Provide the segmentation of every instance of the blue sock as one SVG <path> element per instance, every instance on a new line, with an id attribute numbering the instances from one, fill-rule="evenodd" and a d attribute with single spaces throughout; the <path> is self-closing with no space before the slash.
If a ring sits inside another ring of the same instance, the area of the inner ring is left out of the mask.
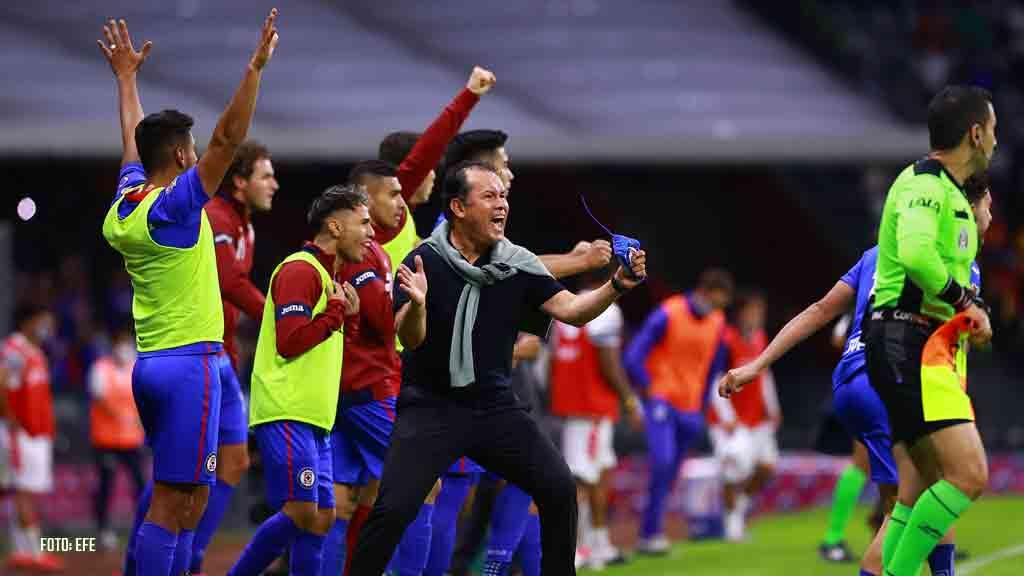
<path id="1" fill-rule="evenodd" d="M 136 540 L 135 558 L 137 563 L 137 575 L 142 576 L 169 576 L 177 543 L 177 535 L 156 524 L 149 522 L 144 522 L 140 527 Z"/>
<path id="2" fill-rule="evenodd" d="M 181 576 L 187 572 L 190 563 L 191 555 L 195 533 L 193 530 L 183 530 L 179 531 L 174 559 L 171 568 L 171 576 Z"/>
<path id="3" fill-rule="evenodd" d="M 458 515 L 473 483 L 470 476 L 446 476 L 443 481 L 441 490 L 436 500 L 431 520 L 432 528 L 430 550 L 424 576 L 443 576 L 448 569 L 456 541 Z"/>
<path id="4" fill-rule="evenodd" d="M 408 526 L 398 547 L 399 560 L 398 571 L 399 576 L 421 576 L 426 565 L 430 550 L 431 530 L 431 518 L 434 508 L 433 504 L 423 503 L 414 521 Z"/>
<path id="5" fill-rule="evenodd" d="M 137 534 L 141 526 L 148 511 L 152 496 L 153 490 L 153 482 L 149 481 L 146 485 L 139 497 L 135 514 L 126 549 L 123 567 L 123 576 L 136 576 L 136 558 L 135 553 Z"/>
<path id="6" fill-rule="evenodd" d="M 324 541 L 321 568 L 321 576 L 342 576 L 342 572 L 345 564 L 346 548 L 346 535 L 349 519 L 338 518 L 326 536 Z"/>
<path id="7" fill-rule="evenodd" d="M 866 570 L 862 569 L 860 569 L 859 576 L 878 576 Z"/>
<path id="8" fill-rule="evenodd" d="M 205 552 L 225 513 L 230 503 L 235 487 L 218 478 L 216 483 L 211 490 L 205 512 L 196 530 L 191 554 L 190 573 L 197 574 L 202 572 L 202 564 Z"/>
<path id="9" fill-rule="evenodd" d="M 932 576 L 954 576 L 955 544 L 937 544 L 928 557 L 928 561 Z"/>
<path id="10" fill-rule="evenodd" d="M 292 543 L 290 563 L 290 576 L 319 576 L 321 568 L 323 547 L 325 536 L 301 530 Z"/>
<path id="11" fill-rule="evenodd" d="M 510 562 L 523 536 L 529 514 L 531 497 L 513 484 L 508 484 L 496 497 L 491 517 L 491 531 L 487 549 L 487 559 Z"/>
<path id="12" fill-rule="evenodd" d="M 263 523 L 257 530 L 237 561 L 227 574 L 231 576 L 258 576 L 275 558 L 279 557 L 287 546 L 302 532 L 286 514 L 278 512 Z"/>
<path id="13" fill-rule="evenodd" d="M 527 519 L 525 530 L 519 546 L 519 552 L 522 569 L 524 576 L 540 576 L 541 572 L 541 544 L 539 516 L 530 514 Z"/>

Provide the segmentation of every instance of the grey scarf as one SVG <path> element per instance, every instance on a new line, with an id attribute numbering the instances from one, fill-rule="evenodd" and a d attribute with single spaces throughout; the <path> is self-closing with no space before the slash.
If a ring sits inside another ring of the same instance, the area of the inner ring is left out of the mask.
<path id="1" fill-rule="evenodd" d="M 475 381 L 475 375 L 472 336 L 478 312 L 481 288 L 509 278 L 520 272 L 542 276 L 552 276 L 536 255 L 504 238 L 492 248 L 490 263 L 480 267 L 470 264 L 451 243 L 449 238 L 450 224 L 444 220 L 423 243 L 438 253 L 445 262 L 467 282 L 460 295 L 455 318 L 449 362 L 449 367 L 452 387 L 464 387 Z"/>

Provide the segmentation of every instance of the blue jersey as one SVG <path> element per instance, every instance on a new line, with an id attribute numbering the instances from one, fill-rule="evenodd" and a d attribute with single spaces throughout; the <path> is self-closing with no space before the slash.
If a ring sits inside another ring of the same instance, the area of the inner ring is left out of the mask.
<path id="1" fill-rule="evenodd" d="M 873 289 L 878 250 L 877 245 L 863 253 L 861 258 L 840 280 L 856 291 L 856 304 L 854 317 L 852 318 L 841 358 L 833 374 L 833 383 L 834 387 L 848 380 L 865 369 L 864 345 L 861 339 L 861 327 L 863 318 L 868 308 Z M 981 283 L 980 270 L 976 261 L 971 264 L 971 283 L 976 290 L 980 290 Z"/>

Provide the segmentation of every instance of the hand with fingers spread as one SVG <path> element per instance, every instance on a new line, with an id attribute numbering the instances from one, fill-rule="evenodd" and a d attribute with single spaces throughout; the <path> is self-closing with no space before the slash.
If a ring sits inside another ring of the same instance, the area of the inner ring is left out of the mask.
<path id="1" fill-rule="evenodd" d="M 476 65 L 473 69 L 470 77 L 467 83 L 467 89 L 479 96 L 486 94 L 496 83 L 496 77 L 492 72 Z"/>
<path id="2" fill-rule="evenodd" d="M 96 40 L 99 47 L 110 65 L 113 72 L 118 78 L 135 73 L 147 57 L 152 47 L 152 42 L 146 41 L 139 52 L 135 50 L 128 31 L 127 25 L 124 19 L 117 21 L 112 19 L 102 28 L 106 41 Z"/>
<path id="3" fill-rule="evenodd" d="M 261 70 L 271 58 L 279 40 L 278 32 L 275 23 L 278 13 L 277 9 L 273 8 L 265 20 L 261 31 L 260 42 L 251 60 L 251 66 L 257 70 Z"/>
<path id="4" fill-rule="evenodd" d="M 420 256 L 415 256 L 416 271 L 413 271 L 403 264 L 399 267 L 398 274 L 399 286 L 402 291 L 407 294 L 414 305 L 422 307 L 425 303 L 425 299 L 428 288 L 426 275 L 424 271 L 422 259 Z"/>
<path id="5" fill-rule="evenodd" d="M 358 316 L 360 309 L 360 301 L 358 293 L 354 287 L 348 282 L 341 284 L 340 289 L 344 296 L 344 314 L 347 316 Z"/>

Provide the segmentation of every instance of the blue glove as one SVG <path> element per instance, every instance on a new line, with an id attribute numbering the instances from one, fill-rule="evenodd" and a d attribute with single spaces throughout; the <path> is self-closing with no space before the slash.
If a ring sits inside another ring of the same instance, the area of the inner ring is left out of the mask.
<path id="1" fill-rule="evenodd" d="M 628 277 L 634 280 L 641 280 L 633 273 L 632 266 L 632 260 L 633 254 L 641 249 L 640 241 L 623 235 L 612 233 L 612 245 L 613 251 L 625 273 Z"/>

